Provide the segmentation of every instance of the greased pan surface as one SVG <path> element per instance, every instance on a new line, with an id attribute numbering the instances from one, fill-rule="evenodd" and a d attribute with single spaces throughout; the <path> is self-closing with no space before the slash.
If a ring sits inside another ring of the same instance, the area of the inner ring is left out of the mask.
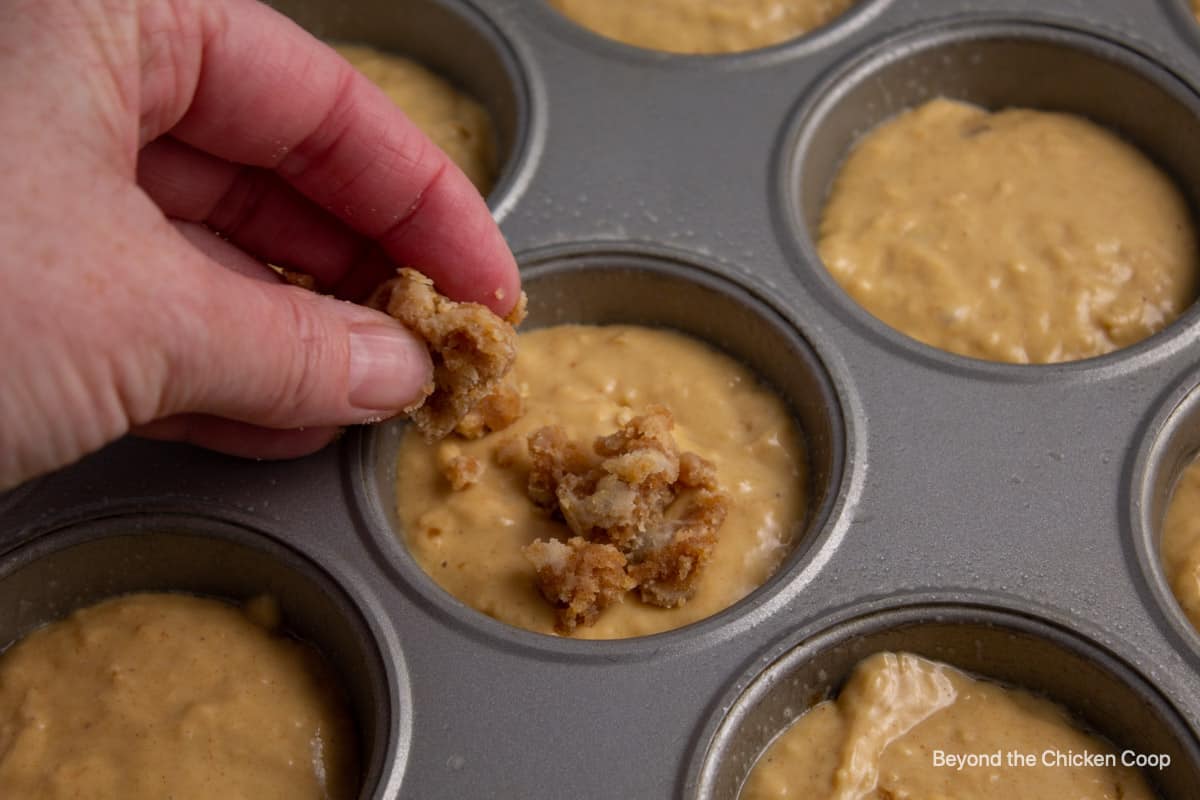
<path id="1" fill-rule="evenodd" d="M 427 579 L 392 534 L 396 424 L 354 430 L 317 455 L 287 464 L 239 461 L 180 446 L 127 440 L 0 499 L 0 640 L 109 591 L 176 587 L 232 597 L 277 587 L 294 628 L 323 647 L 344 677 L 368 745 L 366 798 L 729 798 L 765 739 L 812 699 L 836 686 L 854 660 L 882 647 L 907 648 L 1047 693 L 1124 748 L 1173 755 L 1171 769 L 1147 773 L 1167 799 L 1200 797 L 1200 640 L 1173 604 L 1157 562 L 1157 524 L 1175 474 L 1200 444 L 1200 313 L 1193 307 L 1163 333 L 1114 355 L 1066 365 L 1023 367 L 967 360 L 917 344 L 871 318 L 840 290 L 817 261 L 812 230 L 837 163 L 856 136 L 900 109 L 941 93 L 990 106 L 1021 105 L 1079 112 L 1114 129 L 1157 161 L 1200 206 L 1200 36 L 1184 0 L 1002 1 L 866 0 L 826 29 L 768 50 L 725 56 L 677 56 L 640 51 L 580 30 L 537 0 L 280 1 L 275 4 L 323 37 L 364 42 L 415 55 L 477 95 L 497 118 L 505 167 L 489 201 L 525 272 L 534 326 L 563 321 L 663 323 L 708 340 L 752 365 L 790 402 L 810 441 L 813 502 L 805 535 L 773 579 L 741 603 L 697 625 L 644 639 L 602 642 L 555 639 L 513 629 L 459 605 Z"/>

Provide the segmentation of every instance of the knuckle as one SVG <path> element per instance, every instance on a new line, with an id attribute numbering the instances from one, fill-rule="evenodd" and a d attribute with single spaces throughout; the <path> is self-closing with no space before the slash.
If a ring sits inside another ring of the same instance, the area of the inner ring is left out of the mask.
<path id="1" fill-rule="evenodd" d="M 273 418 L 294 423 L 297 419 L 304 419 L 309 424 L 319 424 L 332 410 L 335 399 L 335 388 L 345 372 L 333 367 L 338 360 L 333 344 L 338 337 L 331 337 L 316 306 L 320 298 L 307 292 L 288 288 L 281 293 L 287 298 L 284 304 L 286 341 L 276 345 L 281 353 L 281 373 L 271 410 Z"/>

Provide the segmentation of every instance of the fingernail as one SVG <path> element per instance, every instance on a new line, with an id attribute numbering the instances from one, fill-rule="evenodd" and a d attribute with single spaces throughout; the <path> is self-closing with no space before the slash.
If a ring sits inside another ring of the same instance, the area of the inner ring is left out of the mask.
<path id="1" fill-rule="evenodd" d="M 350 330 L 349 403 L 361 410 L 393 413 L 411 405 L 424 394 L 426 385 L 429 381 L 432 368 L 427 347 L 410 332 L 399 325 L 375 324 L 354 326 Z"/>

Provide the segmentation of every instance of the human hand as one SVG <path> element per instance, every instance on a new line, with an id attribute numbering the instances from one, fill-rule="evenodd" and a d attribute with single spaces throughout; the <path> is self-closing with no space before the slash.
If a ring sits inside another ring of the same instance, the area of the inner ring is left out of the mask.
<path id="1" fill-rule="evenodd" d="M 520 295 L 516 266 L 484 203 L 470 183 L 382 94 L 325 46 L 256 0 L 9 0 L 0 9 L 0 180 L 6 202 L 0 218 L 0 489 L 66 464 L 130 431 L 254 457 L 289 457 L 319 449 L 344 425 L 389 417 L 416 398 L 431 372 L 426 348 L 399 324 L 365 307 L 282 284 L 266 262 L 304 271 L 339 298 L 360 299 L 399 264 L 419 267 L 451 298 L 481 302 L 504 315 Z"/>

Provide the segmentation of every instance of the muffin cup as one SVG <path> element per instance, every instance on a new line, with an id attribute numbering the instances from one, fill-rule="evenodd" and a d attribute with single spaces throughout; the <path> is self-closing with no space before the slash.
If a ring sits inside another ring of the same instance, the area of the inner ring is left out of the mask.
<path id="1" fill-rule="evenodd" d="M 363 770 L 360 798 L 392 798 L 403 774 L 409 727 L 401 703 L 406 680 L 400 655 L 381 641 L 377 624 L 339 581 L 306 558 L 262 534 L 227 522 L 187 514 L 127 514 L 81 521 L 53 531 L 0 556 L 0 607 L 16 612 L 0 616 L 0 642 L 7 646 L 35 629 L 110 597 L 137 592 L 179 592 L 222 599 L 237 605 L 263 593 L 278 600 L 286 632 L 316 647 L 342 682 L 357 729 Z"/>
<path id="2" fill-rule="evenodd" d="M 779 233 L 793 251 L 793 267 L 857 323 L 894 348 L 959 363 L 982 363 L 923 345 L 875 318 L 847 295 L 823 267 L 816 246 L 819 223 L 829 191 L 849 151 L 867 133 L 895 115 L 941 96 L 995 110 L 1016 107 L 1068 113 L 1086 118 L 1117 134 L 1145 154 L 1175 180 L 1187 199 L 1195 222 L 1200 202 L 1200 130 L 1200 95 L 1161 63 L 1107 37 L 1056 25 L 966 19 L 925 26 L 892 36 L 843 62 L 803 100 L 783 134 L 778 169 Z M 1127 353 L 1144 351 L 1170 333 L 1159 333 L 1142 343 L 1087 362 L 1116 359 Z M 1167 330 L 1177 334 L 1185 324 L 1193 324 L 1198 314 L 1194 305 Z M 996 371 L 1029 370 L 1030 366 L 993 365 L 984 361 L 981 368 Z"/>
<path id="3" fill-rule="evenodd" d="M 1133 466 L 1128 507 L 1132 547 L 1143 577 L 1149 598 L 1170 633 L 1195 669 L 1200 669 L 1200 635 L 1181 608 L 1171 589 L 1163 567 L 1160 544 L 1164 520 L 1171 497 L 1179 477 L 1200 451 L 1200 374 L 1193 373 L 1166 395 L 1160 409 L 1150 424 Z"/>
<path id="4" fill-rule="evenodd" d="M 508 38 L 490 20 L 462 0 L 406 0 L 400 3 L 383 0 L 357 0 L 351 3 L 334 0 L 269 0 L 269 4 L 323 40 L 351 44 L 362 44 L 414 60 L 443 77 L 484 105 L 496 127 L 499 170 L 496 183 L 487 198 L 494 215 L 501 219 L 515 201 L 524 184 L 528 168 L 536 154 L 535 100 L 526 66 Z"/>
<path id="5" fill-rule="evenodd" d="M 813 636 L 792 637 L 770 652 L 766 669 L 754 668 L 730 693 L 728 709 L 711 723 L 694 768 L 694 798 L 735 798 L 753 765 L 772 740 L 812 706 L 835 695 L 859 661 L 880 651 L 907 652 L 948 664 L 973 675 L 1032 691 L 1065 706 L 1085 730 L 1096 732 L 1120 749 L 1170 757 L 1168 768 L 1142 771 L 1164 800 L 1191 798 L 1200 780 L 1200 746 L 1177 710 L 1131 667 L 1078 634 L 1031 617 L 993 608 L 949 605 L 917 605 L 880 611 L 849 619 Z"/>
<path id="6" fill-rule="evenodd" d="M 881 13 L 892 0 L 858 0 L 842 13 L 819 26 L 794 37 L 763 47 L 727 52 L 705 53 L 684 53 L 643 47 L 604 35 L 574 20 L 543 0 L 538 0 L 535 11 L 547 26 L 569 40 L 600 53 L 647 62 L 681 61 L 734 62 L 738 61 L 772 59 L 786 56 L 799 57 L 826 47 L 857 30 Z"/>
<path id="7" fill-rule="evenodd" d="M 782 590 L 807 563 L 810 554 L 823 544 L 834 509 L 844 500 L 850 430 L 832 379 L 810 342 L 761 298 L 691 260 L 642 247 L 580 246 L 553 249 L 522 258 L 524 284 L 530 300 L 524 330 L 560 324 L 631 324 L 672 329 L 708 343 L 747 366 L 787 403 L 803 435 L 808 456 L 808 510 L 802 533 L 774 576 L 745 599 L 703 622 L 687 626 L 688 631 L 708 624 L 733 623 L 746 612 L 767 605 L 764 595 Z M 513 642 L 543 643 L 550 647 L 614 648 L 619 640 L 574 643 L 530 633 L 497 622 L 464 606 L 441 589 L 422 571 L 403 544 L 396 497 L 396 456 L 406 423 L 394 421 L 363 431 L 351 456 L 351 488 L 376 547 L 399 579 L 424 601 L 461 623 Z M 643 638 L 681 635 L 676 631 Z"/>

